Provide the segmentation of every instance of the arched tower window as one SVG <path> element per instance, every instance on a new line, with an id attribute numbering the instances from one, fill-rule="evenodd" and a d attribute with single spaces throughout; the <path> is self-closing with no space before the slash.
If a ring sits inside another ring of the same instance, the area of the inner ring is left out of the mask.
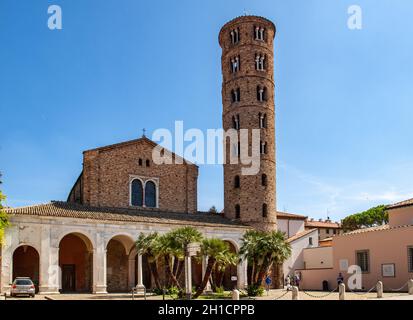
<path id="1" fill-rule="evenodd" d="M 264 218 L 267 217 L 268 213 L 268 208 L 266 203 L 265 202 L 262 206 L 262 215 Z"/>
<path id="2" fill-rule="evenodd" d="M 235 215 L 236 219 L 239 219 L 240 217 L 240 205 L 238 204 L 236 205 L 235 206 Z"/>
<path id="3" fill-rule="evenodd" d="M 236 175 L 238 176 L 235 176 L 234 181 L 234 188 L 240 188 L 240 176 Z"/>
<path id="4" fill-rule="evenodd" d="M 240 33 L 238 28 L 231 30 L 230 35 L 232 45 L 233 44 L 237 44 L 239 42 L 240 38 Z"/>
<path id="5" fill-rule="evenodd" d="M 149 167 L 150 165 L 150 161 L 148 158 L 146 161 L 146 166 Z"/>
<path id="6" fill-rule="evenodd" d="M 257 86 L 257 99 L 260 103 L 261 102 L 267 101 L 267 88 L 263 86 Z"/>
<path id="7" fill-rule="evenodd" d="M 240 88 L 235 89 L 231 90 L 231 100 L 234 104 L 234 102 L 239 102 L 240 100 Z"/>
<path id="8" fill-rule="evenodd" d="M 134 179 L 131 184 L 131 205 L 134 206 L 142 206 L 143 204 L 143 189 L 142 182 L 138 179 Z"/>
<path id="9" fill-rule="evenodd" d="M 267 128 L 267 117 L 265 113 L 259 113 L 259 128 Z"/>
<path id="10" fill-rule="evenodd" d="M 148 207 L 156 207 L 156 187 L 155 183 L 151 181 L 147 181 L 145 185 L 145 206 Z"/>
<path id="11" fill-rule="evenodd" d="M 238 72 L 240 69 L 240 57 L 238 56 L 231 58 L 230 62 L 231 72 L 234 73 Z"/>
<path id="12" fill-rule="evenodd" d="M 267 143 L 263 141 L 261 141 L 260 146 L 260 153 L 263 154 L 267 154 Z"/>
<path id="13" fill-rule="evenodd" d="M 261 71 L 265 71 L 266 65 L 266 58 L 264 54 L 256 54 L 255 57 L 255 66 L 256 70 Z"/>
<path id="14" fill-rule="evenodd" d="M 232 117 L 232 119 L 233 129 L 238 130 L 240 129 L 240 116 L 238 115 L 236 115 Z"/>
<path id="15" fill-rule="evenodd" d="M 267 176 L 266 174 L 262 174 L 261 178 L 261 182 L 262 186 L 267 186 Z"/>
<path id="16" fill-rule="evenodd" d="M 139 158 L 138 162 L 140 167 L 141 165 L 142 167 L 143 162 L 141 158 Z"/>
<path id="17" fill-rule="evenodd" d="M 255 26 L 254 29 L 254 39 L 257 40 L 264 41 L 265 39 L 265 29 L 263 27 Z"/>

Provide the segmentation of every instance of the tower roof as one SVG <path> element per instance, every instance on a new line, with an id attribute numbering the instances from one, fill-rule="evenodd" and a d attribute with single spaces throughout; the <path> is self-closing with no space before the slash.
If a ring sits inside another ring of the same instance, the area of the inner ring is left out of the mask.
<path id="1" fill-rule="evenodd" d="M 270 20 L 264 17 L 255 15 L 244 15 L 233 18 L 222 26 L 220 32 L 219 31 L 219 36 L 221 35 L 222 31 L 230 25 L 241 20 L 247 21 L 252 20 L 250 21 L 257 20 L 263 20 L 272 25 L 273 28 L 275 32 L 274 31 L 274 35 L 276 31 L 276 27 L 274 23 Z"/>

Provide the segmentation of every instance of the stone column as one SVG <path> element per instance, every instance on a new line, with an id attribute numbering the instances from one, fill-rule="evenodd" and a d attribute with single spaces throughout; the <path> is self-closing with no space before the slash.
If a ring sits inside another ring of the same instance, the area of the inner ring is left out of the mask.
<path id="1" fill-rule="evenodd" d="M 146 287 L 144 286 L 143 281 L 143 268 L 142 259 L 142 255 L 138 254 L 138 274 L 137 272 L 138 280 L 137 287 L 138 289 L 142 289 Z"/>
<path id="2" fill-rule="evenodd" d="M 192 295 L 192 280 L 191 261 L 191 257 L 188 255 L 186 255 L 185 258 L 185 289 L 186 297 L 187 299 L 191 299 Z"/>
<path id="3" fill-rule="evenodd" d="M 344 283 L 341 283 L 339 286 L 339 300 L 346 300 L 346 288 Z"/>
<path id="4" fill-rule="evenodd" d="M 248 286 L 247 281 L 247 262 L 248 261 L 244 260 L 238 264 L 237 267 L 237 288 L 240 289 L 244 289 Z"/>
<path id="5" fill-rule="evenodd" d="M 376 286 L 377 296 L 377 298 L 383 298 L 383 283 L 380 281 L 379 280 Z"/>
<path id="6" fill-rule="evenodd" d="M 107 252 L 105 244 L 104 238 L 101 234 L 97 234 L 96 237 L 97 241 L 96 242 L 96 248 L 93 249 L 93 294 L 107 294 L 107 267 L 106 263 L 107 257 Z"/>
<path id="7" fill-rule="evenodd" d="M 11 284 L 13 280 L 12 277 L 12 267 L 13 253 L 10 247 L 11 246 L 3 246 L 2 251 L 2 256 L 0 260 L 1 264 L 0 272 L 1 280 L 1 288 L 0 288 L 2 293 L 9 292 L 10 288 L 10 282 Z M 8 245 L 9 244 L 10 238 L 10 236 L 9 238 L 6 230 L 5 241 Z"/>
<path id="8" fill-rule="evenodd" d="M 39 288 L 39 292 L 42 294 L 58 294 L 59 292 L 60 277 L 59 258 L 59 243 L 51 243 L 50 225 L 43 225 L 41 228 L 41 240 L 39 256 L 40 257 Z"/>

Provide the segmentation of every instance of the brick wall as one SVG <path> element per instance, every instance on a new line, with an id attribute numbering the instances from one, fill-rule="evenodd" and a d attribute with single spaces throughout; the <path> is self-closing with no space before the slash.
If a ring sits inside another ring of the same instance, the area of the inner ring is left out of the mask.
<path id="1" fill-rule="evenodd" d="M 259 113 L 265 113 L 267 117 L 267 127 L 260 130 L 260 138 L 267 143 L 267 153 L 260 157 L 260 172 L 256 175 L 241 175 L 241 165 L 224 164 L 224 196 L 225 216 L 232 219 L 236 218 L 235 209 L 236 204 L 240 206 L 240 220 L 258 229 L 269 230 L 276 230 L 276 224 L 275 137 L 274 76 L 273 40 L 275 35 L 275 26 L 268 20 L 260 17 L 250 16 L 242 16 L 231 21 L 222 28 L 219 37 L 219 41 L 222 48 L 222 69 L 223 79 L 222 90 L 223 112 L 222 117 L 224 131 L 233 128 L 232 119 L 235 114 L 239 116 L 241 129 L 259 129 Z M 255 58 L 256 54 L 266 55 L 266 64 L 265 71 L 258 71 L 255 67 Z M 265 41 L 255 40 L 254 26 L 265 27 Z M 231 73 L 230 62 L 232 57 L 240 57 L 240 70 L 235 73 Z M 257 100 L 257 86 L 264 86 L 267 90 L 267 96 L 265 101 L 261 102 Z M 235 29 L 239 30 L 240 38 L 238 43 L 232 45 L 230 32 Z M 240 89 L 240 102 L 232 102 L 231 90 Z M 236 175 L 240 175 L 240 188 L 234 188 L 234 180 Z M 230 158 L 231 147 L 228 142 L 226 146 L 226 159 Z M 267 185 L 262 187 L 261 180 L 262 173 L 267 176 Z M 267 206 L 267 217 L 263 217 L 262 209 L 264 202 Z M 249 135 L 251 151 L 251 130 Z"/>
<path id="2" fill-rule="evenodd" d="M 156 165 L 152 160 L 152 150 L 156 144 L 146 138 L 83 152 L 84 153 L 83 174 L 81 179 L 83 203 L 92 206 L 130 207 L 130 185 L 131 177 L 136 176 L 148 178 L 155 178 L 158 183 L 158 206 L 159 210 L 194 213 L 197 211 L 197 188 L 198 166 L 191 164 L 168 164 Z M 142 165 L 139 165 L 139 159 L 142 159 Z M 146 160 L 149 160 L 149 166 L 146 165 Z"/>

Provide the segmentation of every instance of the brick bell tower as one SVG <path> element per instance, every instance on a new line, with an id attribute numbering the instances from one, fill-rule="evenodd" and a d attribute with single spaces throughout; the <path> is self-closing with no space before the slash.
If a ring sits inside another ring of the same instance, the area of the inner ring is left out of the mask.
<path id="1" fill-rule="evenodd" d="M 226 162 L 224 166 L 224 214 L 227 218 L 239 220 L 259 230 L 271 231 L 277 229 L 276 210 L 276 179 L 275 156 L 275 115 L 274 92 L 274 59 L 273 44 L 276 31 L 275 25 L 270 21 L 262 17 L 254 16 L 242 16 L 232 20 L 224 25 L 219 34 L 219 43 L 222 49 L 222 56 L 221 60 L 223 77 L 222 92 L 223 112 L 222 117 L 224 130 L 235 129 L 260 129 L 260 169 L 257 175 L 241 175 L 242 164 L 229 164 L 229 159 L 232 146 L 226 141 Z M 251 131 L 249 133 L 249 152 L 251 152 Z"/>

